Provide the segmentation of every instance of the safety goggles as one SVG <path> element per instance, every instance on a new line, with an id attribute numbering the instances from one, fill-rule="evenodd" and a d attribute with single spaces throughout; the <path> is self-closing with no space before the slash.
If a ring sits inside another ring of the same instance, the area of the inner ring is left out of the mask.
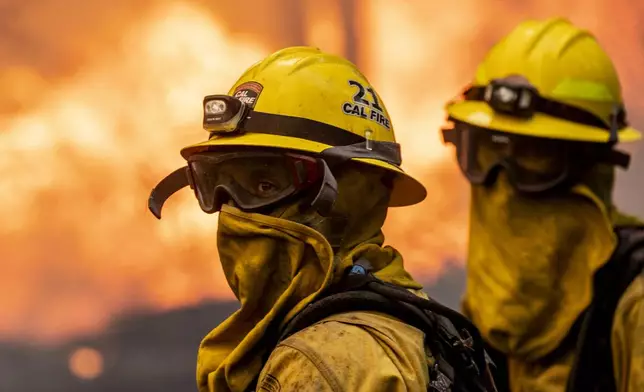
<path id="1" fill-rule="evenodd" d="M 628 154 L 613 149 L 608 145 L 593 143 L 575 142 L 510 134 L 477 127 L 456 121 L 453 128 L 442 129 L 444 142 L 454 144 L 459 165 L 466 178 L 474 185 L 488 185 L 494 182 L 499 172 L 503 169 L 507 173 L 508 179 L 517 190 L 528 193 L 546 192 L 561 186 L 574 183 L 595 163 L 607 163 L 627 168 L 630 158 Z"/>
<path id="2" fill-rule="evenodd" d="M 223 204 L 231 200 L 240 208 L 247 211 L 256 211 L 283 201 L 305 190 L 314 190 L 319 198 L 328 186 L 334 187 L 335 181 L 329 179 L 328 167 L 319 159 L 299 154 L 276 152 L 251 151 L 221 152 L 206 152 L 191 156 L 186 167 L 177 170 L 157 185 L 150 197 L 150 209 L 158 218 L 164 202 L 177 190 L 187 185 L 192 188 L 202 210 L 207 213 L 217 213 Z"/>
<path id="3" fill-rule="evenodd" d="M 193 189 L 203 211 L 209 213 L 218 212 L 222 204 L 231 199 L 243 210 L 256 210 L 279 202 L 319 182 L 323 175 L 323 168 L 316 159 L 306 156 L 286 153 L 252 152 L 234 152 L 232 153 L 211 153 L 197 154 L 190 157 L 188 161 L 188 166 Z"/>
<path id="4" fill-rule="evenodd" d="M 482 86 L 472 86 L 463 91 L 463 99 L 470 101 L 482 101 L 487 103 L 495 112 L 523 119 L 529 119 L 537 113 L 541 113 L 553 117 L 610 131 L 609 143 L 614 143 L 618 141 L 618 130 L 627 127 L 626 112 L 623 106 L 615 105 L 608 123 L 592 113 L 577 107 L 543 97 L 539 93 L 537 89 L 527 79 L 520 75 L 513 75 L 505 78 L 492 80 L 489 84 Z"/>

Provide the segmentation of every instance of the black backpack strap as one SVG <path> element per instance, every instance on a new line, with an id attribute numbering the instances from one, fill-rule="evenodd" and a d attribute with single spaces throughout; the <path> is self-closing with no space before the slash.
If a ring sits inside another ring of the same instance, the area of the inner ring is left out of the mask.
<path id="1" fill-rule="evenodd" d="M 375 311 L 390 315 L 423 331 L 426 337 L 426 343 L 436 359 L 436 364 L 430 371 L 431 384 L 428 390 L 441 391 L 487 391 L 494 390 L 494 384 L 487 370 L 487 363 L 482 340 L 478 331 L 464 316 L 434 301 L 419 297 L 401 287 L 385 283 L 369 273 L 365 261 L 361 260 L 351 267 L 340 284 L 336 286 L 324 297 L 309 305 L 292 320 L 283 330 L 278 342 L 299 331 L 332 315 L 351 311 Z"/>
<path id="2" fill-rule="evenodd" d="M 503 353 L 495 349 L 486 342 L 485 345 L 485 350 L 489 358 L 491 377 L 493 378 L 496 388 L 498 392 L 510 392 L 508 363 L 507 356 Z"/>
<path id="3" fill-rule="evenodd" d="M 595 273 L 593 284 L 594 294 L 593 300 L 581 318 L 576 347 L 576 358 L 568 380 L 567 392 L 611 392 L 617 389 L 613 371 L 613 362 L 611 344 L 611 335 L 614 316 L 618 303 L 624 293 L 636 277 L 644 272 L 644 226 L 615 228 L 619 241 L 618 245 L 610 260 Z"/>

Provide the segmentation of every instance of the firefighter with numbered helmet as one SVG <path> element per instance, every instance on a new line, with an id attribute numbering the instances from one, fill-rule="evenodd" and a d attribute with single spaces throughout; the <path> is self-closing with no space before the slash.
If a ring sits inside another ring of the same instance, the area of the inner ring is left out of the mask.
<path id="1" fill-rule="evenodd" d="M 627 392 L 644 391 L 644 226 L 640 220 L 620 213 L 611 198 L 615 167 L 628 168 L 629 155 L 617 149 L 617 143 L 640 140 L 640 133 L 629 125 L 619 79 L 611 60 L 592 34 L 561 18 L 523 21 L 489 51 L 477 70 L 472 85 L 465 89 L 461 97 L 446 104 L 450 126 L 443 130 L 444 141 L 454 145 L 461 171 L 471 184 L 470 224 L 466 291 L 463 302 L 464 313 L 469 316 L 495 354 L 501 389 L 524 391 L 614 391 Z"/>
<path id="2" fill-rule="evenodd" d="M 379 95 L 356 67 L 347 60 L 305 46 L 282 49 L 249 68 L 226 95 L 207 95 L 203 102 L 205 129 L 210 133 L 207 141 L 187 147 L 180 151 L 188 163 L 161 181 L 150 194 L 149 208 L 159 219 L 164 201 L 184 186 L 192 188 L 204 213 L 219 213 L 217 239 L 219 256 L 227 281 L 242 306 L 203 339 L 198 352 L 197 378 L 200 392 L 261 390 L 266 391 L 414 391 L 437 390 L 484 391 L 490 383 L 481 339 L 475 347 L 457 332 L 472 324 L 428 299 L 420 286 L 404 268 L 401 253 L 385 245 L 381 229 L 389 207 L 414 205 L 426 197 L 425 187 L 401 169 L 401 156 L 389 115 Z M 446 322 L 439 312 L 451 317 L 457 323 Z"/>

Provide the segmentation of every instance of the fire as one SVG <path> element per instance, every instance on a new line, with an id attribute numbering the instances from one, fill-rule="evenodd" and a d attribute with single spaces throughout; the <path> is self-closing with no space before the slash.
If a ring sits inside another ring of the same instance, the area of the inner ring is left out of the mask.
<path id="1" fill-rule="evenodd" d="M 216 258 L 215 232 L 216 220 L 202 213 L 187 192 L 170 206 L 176 212 L 159 223 L 146 210 L 147 194 L 157 180 L 183 163 L 177 149 L 205 135 L 199 126 L 201 97 L 213 91 L 227 91 L 240 71 L 270 51 L 252 43 L 230 40 L 216 22 L 198 7 L 175 3 L 161 8 L 126 33 L 121 52 L 113 61 L 90 66 L 70 80 L 45 91 L 39 102 L 16 115 L 3 120 L 3 131 L 0 135 L 0 215 L 6 217 L 0 225 L 0 233 L 3 243 L 0 257 L 3 261 L 1 308 L 6 316 L 0 323 L 0 331 L 48 339 L 102 326 L 115 311 L 134 306 L 174 307 L 208 297 L 226 297 L 230 295 Z"/>
<path id="2" fill-rule="evenodd" d="M 4 97 L 0 104 L 0 224 L 0 259 L 2 263 L 0 306 L 0 334 L 43 340 L 57 339 L 76 333 L 100 329 L 115 314 L 132 307 L 172 308 L 205 299 L 232 297 L 216 257 L 216 216 L 203 214 L 188 190 L 169 201 L 163 221 L 156 221 L 144 206 L 151 187 L 162 177 L 183 163 L 177 150 L 207 135 L 200 129 L 200 101 L 204 95 L 226 91 L 244 69 L 285 43 L 287 33 L 269 29 L 275 37 L 232 36 L 223 16 L 219 19 L 195 1 L 174 0 L 127 11 L 111 4 L 98 22 L 83 22 L 110 30 L 108 20 L 118 24 L 118 34 L 101 33 L 91 38 L 64 30 L 43 37 L 43 45 L 76 47 L 76 55 L 51 56 L 51 68 L 74 68 L 72 77 L 48 77 L 45 71 L 0 63 L 0 83 Z M 402 250 L 412 274 L 427 279 L 437 275 L 448 261 L 462 259 L 466 242 L 468 189 L 451 158 L 452 150 L 441 145 L 438 130 L 443 121 L 442 105 L 460 90 L 487 44 L 470 53 L 475 29 L 485 27 L 488 34 L 479 39 L 483 42 L 506 32 L 496 26 L 488 27 L 478 1 L 460 2 L 458 10 L 439 10 L 434 2 L 355 1 L 355 34 L 360 42 L 356 55 L 366 74 L 386 102 L 403 148 L 405 169 L 420 176 L 429 189 L 428 201 L 418 206 L 393 210 L 385 228 L 388 242 Z M 337 1 L 320 11 L 307 0 L 299 17 L 307 22 L 301 38 L 332 52 L 343 53 L 357 50 L 346 43 L 347 36 L 332 28 L 344 22 Z M 290 10 L 287 3 L 278 0 L 270 7 L 257 0 L 257 13 L 240 16 L 248 24 L 272 18 L 282 24 L 281 12 Z M 33 9 L 25 29 L 36 36 L 53 7 L 44 1 L 41 9 Z M 234 5 L 219 1 L 217 15 L 240 15 Z"/>

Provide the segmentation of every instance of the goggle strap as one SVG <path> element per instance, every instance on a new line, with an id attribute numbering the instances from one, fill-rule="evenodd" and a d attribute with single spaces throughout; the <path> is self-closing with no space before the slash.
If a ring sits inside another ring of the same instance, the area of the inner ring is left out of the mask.
<path id="1" fill-rule="evenodd" d="M 323 170 L 321 185 L 317 194 L 311 203 L 311 204 L 321 216 L 329 216 L 337 199 L 338 193 L 338 184 L 329 167 L 324 160 L 320 160 Z"/>
<path id="2" fill-rule="evenodd" d="M 631 156 L 627 153 L 617 150 L 611 150 L 605 155 L 607 156 L 602 157 L 602 162 L 611 164 L 622 167 L 623 169 L 627 169 L 630 165 Z"/>
<path id="3" fill-rule="evenodd" d="M 396 166 L 400 166 L 402 162 L 400 145 L 394 142 L 376 141 L 364 141 L 362 142 L 348 145 L 332 147 L 325 150 L 320 153 L 320 157 L 326 161 L 330 166 L 334 167 L 347 161 L 353 158 L 367 158 L 380 160 Z"/>
<path id="4" fill-rule="evenodd" d="M 441 128 L 441 131 L 443 139 L 443 143 L 446 144 L 452 144 L 456 145 L 457 144 L 457 140 L 458 138 L 454 128 Z"/>
<path id="5" fill-rule="evenodd" d="M 151 212 L 157 219 L 161 219 L 161 213 L 164 203 L 176 192 L 183 188 L 191 185 L 187 165 L 174 171 L 159 182 L 151 191 L 148 202 L 148 207 Z"/>

